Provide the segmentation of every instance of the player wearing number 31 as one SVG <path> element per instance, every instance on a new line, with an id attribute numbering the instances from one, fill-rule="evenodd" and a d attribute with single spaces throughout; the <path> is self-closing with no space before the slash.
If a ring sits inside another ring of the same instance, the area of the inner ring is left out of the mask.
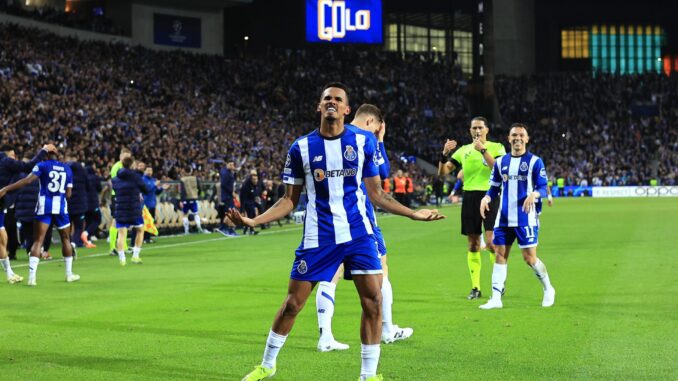
<path id="1" fill-rule="evenodd" d="M 486 304 L 480 305 L 481 309 L 503 308 L 501 299 L 507 275 L 507 262 L 513 241 L 517 239 L 525 262 L 531 267 L 542 284 L 544 293 L 542 307 L 549 307 L 554 304 L 555 290 L 552 286 L 545 266 L 537 256 L 536 251 L 538 243 L 539 222 L 535 202 L 538 198 L 547 196 L 547 176 L 545 167 L 541 158 L 527 151 L 526 146 L 529 140 L 527 128 L 524 124 L 516 123 L 511 126 L 508 138 L 512 152 L 497 159 L 493 167 L 490 179 L 490 189 L 481 201 L 480 212 L 484 219 L 493 198 L 501 197 L 500 206 L 495 222 L 493 242 L 495 246 L 496 262 L 493 269 L 492 280 L 492 295 Z"/>
<path id="2" fill-rule="evenodd" d="M 66 274 L 66 282 L 78 281 L 80 276 L 72 273 L 73 255 L 70 239 L 70 221 L 68 213 L 67 201 L 70 197 L 73 185 L 71 169 L 65 164 L 59 161 L 56 150 L 47 153 L 47 160 L 39 163 L 33 167 L 32 172 L 24 178 L 12 184 L 0 189 L 0 199 L 8 192 L 21 188 L 39 179 L 40 183 L 40 189 L 35 219 L 39 223 L 34 224 L 34 239 L 29 260 L 29 273 L 27 285 L 32 286 L 37 286 L 36 275 L 40 257 L 40 253 L 47 230 L 53 221 L 58 230 L 61 238 Z"/>

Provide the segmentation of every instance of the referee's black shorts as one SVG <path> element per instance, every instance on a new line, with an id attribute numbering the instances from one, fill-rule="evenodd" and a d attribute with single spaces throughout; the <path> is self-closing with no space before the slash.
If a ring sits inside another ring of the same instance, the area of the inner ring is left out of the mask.
<path id="1" fill-rule="evenodd" d="M 492 231 L 494 227 L 495 221 L 499 207 L 499 197 L 496 197 L 489 205 L 491 210 L 485 214 L 486 218 L 483 220 L 480 214 L 480 205 L 482 198 L 486 195 L 486 191 L 464 191 L 461 215 L 461 233 L 464 235 L 472 234 L 477 235 L 482 234 L 482 228 L 484 227 L 485 231 Z"/>

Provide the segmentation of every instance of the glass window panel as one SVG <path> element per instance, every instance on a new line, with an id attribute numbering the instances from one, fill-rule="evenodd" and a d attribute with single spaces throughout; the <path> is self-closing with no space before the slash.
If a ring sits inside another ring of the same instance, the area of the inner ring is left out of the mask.
<path id="1" fill-rule="evenodd" d="M 660 73 L 661 73 L 662 68 L 661 55 L 661 35 L 660 33 L 656 33 L 653 37 L 654 41 L 654 56 L 656 61 L 655 62 L 655 72 Z M 658 28 L 655 27 L 656 32 Z"/>
<path id="2" fill-rule="evenodd" d="M 620 73 L 622 74 L 626 74 L 626 49 L 627 37 L 625 34 L 621 34 L 620 37 L 619 55 L 620 57 L 619 64 L 620 62 Z M 623 26 L 622 29 L 620 30 L 623 30 Z"/>
<path id="3" fill-rule="evenodd" d="M 616 55 L 617 45 L 617 35 L 615 34 L 611 34 L 610 37 L 610 51 L 609 49 L 610 57 L 610 72 L 612 73 L 616 73 L 617 71 L 617 59 Z"/>
<path id="4" fill-rule="evenodd" d="M 643 58 L 644 44 L 642 32 L 642 28 L 640 31 L 641 32 L 636 35 L 636 48 L 637 68 L 637 72 L 641 74 L 644 70 L 643 65 Z"/>
<path id="5" fill-rule="evenodd" d="M 653 54 L 653 36 L 650 34 L 646 34 L 645 39 L 645 48 L 646 46 L 645 57 L 646 61 L 645 68 L 646 71 L 652 71 L 655 66 L 656 58 Z"/>
<path id="6" fill-rule="evenodd" d="M 592 69 L 595 73 L 600 70 L 599 49 L 599 36 L 597 26 L 594 25 L 592 28 L 591 41 L 591 56 Z"/>

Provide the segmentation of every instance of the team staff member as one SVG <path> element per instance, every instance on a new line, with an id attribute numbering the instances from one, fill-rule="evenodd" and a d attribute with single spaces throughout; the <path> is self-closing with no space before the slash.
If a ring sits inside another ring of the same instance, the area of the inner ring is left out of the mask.
<path id="1" fill-rule="evenodd" d="M 161 184 L 159 180 L 153 177 L 153 170 L 152 166 L 149 166 L 144 169 L 142 179 L 149 191 L 148 193 L 144 195 L 144 206 L 147 207 L 150 214 L 155 220 L 156 218 L 157 196 L 169 188 L 169 184 Z M 151 242 L 151 234 L 148 232 L 144 232 L 144 242 Z"/>
<path id="2" fill-rule="evenodd" d="M 126 259 L 124 247 L 129 229 L 134 229 L 136 233 L 133 243 L 133 255 L 131 261 L 135 264 L 141 264 L 140 252 L 143 242 L 143 233 L 144 225 L 142 213 L 143 205 L 140 196 L 143 192 L 144 196 L 150 192 L 138 172 L 132 169 L 132 164 L 134 160 L 130 155 L 121 160 L 122 166 L 117 172 L 112 181 L 112 186 L 116 193 L 115 204 L 115 213 L 114 217 L 118 234 L 116 244 L 116 251 L 121 266 L 126 266 Z"/>
<path id="3" fill-rule="evenodd" d="M 226 166 L 220 170 L 220 196 L 222 204 L 219 210 L 219 215 L 220 225 L 218 231 L 227 236 L 236 236 L 237 234 L 233 227 L 229 226 L 224 222 L 227 211 L 235 207 L 235 200 L 237 196 L 234 190 L 235 186 L 235 171 L 236 169 L 234 161 L 229 161 Z"/>
<path id="4" fill-rule="evenodd" d="M 402 170 L 398 170 L 393 180 L 394 186 L 394 197 L 397 201 L 406 206 L 409 206 L 408 197 L 407 198 L 408 180 L 404 175 Z"/>
<path id="5" fill-rule="evenodd" d="M 85 168 L 87 175 L 87 211 L 85 215 L 85 223 L 86 227 L 81 235 L 81 239 L 87 248 L 96 248 L 96 245 L 91 242 L 96 239 L 96 234 L 101 221 L 101 216 L 99 196 L 103 188 L 101 184 L 104 180 L 104 179 L 97 175 L 93 164 L 89 163 Z"/>
<path id="6" fill-rule="evenodd" d="M 66 154 L 66 164 L 70 167 L 73 178 L 72 196 L 68 199 L 68 213 L 71 219 L 71 241 L 78 247 L 85 246 L 82 238 L 82 234 L 84 230 L 85 217 L 88 207 L 88 198 L 87 173 L 85 169 L 73 153 Z"/>
<path id="7" fill-rule="evenodd" d="M 506 154 L 504 146 L 500 143 L 487 141 L 488 123 L 484 117 L 476 117 L 471 120 L 470 132 L 473 142 L 463 146 L 456 150 L 457 141 L 448 139 L 444 146 L 438 166 L 438 175 L 446 175 L 455 169 L 464 169 L 464 197 L 462 203 L 461 222 L 462 234 L 467 236 L 468 242 L 467 260 L 472 284 L 472 289 L 467 298 L 470 300 L 482 297 L 480 285 L 481 258 L 480 254 L 482 229 L 485 229 L 485 239 L 492 263 L 495 262 L 493 239 L 493 230 L 499 203 L 498 197 L 489 204 L 489 211 L 485 214 L 485 218 L 481 217 L 479 210 L 481 201 L 489 188 L 489 179 L 495 159 Z"/>

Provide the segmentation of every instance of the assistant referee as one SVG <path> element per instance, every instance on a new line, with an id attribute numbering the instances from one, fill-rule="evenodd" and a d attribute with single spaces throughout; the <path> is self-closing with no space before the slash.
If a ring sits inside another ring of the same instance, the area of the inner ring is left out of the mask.
<path id="1" fill-rule="evenodd" d="M 485 229 L 485 239 L 492 264 L 495 260 L 494 249 L 492 242 L 494 224 L 499 205 L 499 197 L 489 205 L 491 210 L 486 214 L 486 220 L 482 218 L 479 211 L 481 201 L 489 188 L 489 179 L 495 159 L 506 154 L 504 146 L 500 143 L 487 141 L 486 138 L 489 131 L 488 122 L 484 117 L 474 117 L 471 121 L 470 132 L 473 142 L 460 147 L 450 156 L 457 146 L 457 141 L 448 139 L 445 144 L 438 165 L 438 175 L 443 176 L 448 174 L 455 169 L 464 169 L 464 195 L 462 203 L 461 222 L 461 233 L 467 236 L 468 242 L 467 260 L 472 284 L 472 289 L 467 299 L 477 299 L 482 296 L 480 285 L 481 258 L 480 251 L 482 230 Z"/>

